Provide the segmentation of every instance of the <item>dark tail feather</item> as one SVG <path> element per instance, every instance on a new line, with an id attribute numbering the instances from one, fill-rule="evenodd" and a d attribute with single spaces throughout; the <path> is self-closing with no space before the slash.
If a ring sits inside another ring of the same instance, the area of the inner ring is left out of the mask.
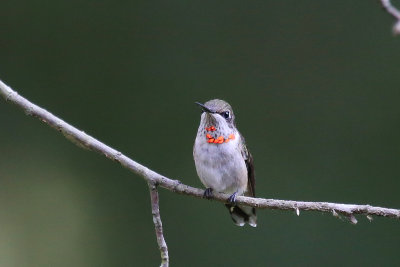
<path id="1" fill-rule="evenodd" d="M 256 211 L 254 207 L 236 205 L 226 204 L 225 205 L 228 209 L 231 215 L 231 217 L 235 224 L 239 226 L 244 226 L 247 222 L 250 226 L 255 227 L 257 226 L 257 220 Z"/>

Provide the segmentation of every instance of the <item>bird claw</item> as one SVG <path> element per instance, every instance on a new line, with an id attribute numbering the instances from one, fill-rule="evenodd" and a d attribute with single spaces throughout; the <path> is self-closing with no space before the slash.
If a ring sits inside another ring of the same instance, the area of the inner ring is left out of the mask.
<path id="1" fill-rule="evenodd" d="M 212 191 L 213 191 L 212 188 L 207 188 L 204 192 L 203 197 L 207 199 L 213 198 L 211 197 L 213 196 Z"/>
<path id="2" fill-rule="evenodd" d="M 228 199 L 228 201 L 232 204 L 236 204 L 236 200 L 237 192 L 233 193 Z"/>

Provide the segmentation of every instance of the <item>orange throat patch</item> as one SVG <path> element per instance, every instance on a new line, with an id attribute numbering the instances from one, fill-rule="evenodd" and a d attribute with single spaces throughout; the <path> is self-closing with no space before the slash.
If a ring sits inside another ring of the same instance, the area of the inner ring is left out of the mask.
<path id="1" fill-rule="evenodd" d="M 235 135 L 234 134 L 230 134 L 227 138 L 224 138 L 223 136 L 215 137 L 214 137 L 209 133 L 206 134 L 207 142 L 209 143 L 218 144 L 227 143 L 231 140 L 233 140 L 235 139 Z M 213 126 L 209 126 L 211 127 L 207 127 L 204 129 L 208 132 L 212 132 L 216 131 L 216 128 Z"/>

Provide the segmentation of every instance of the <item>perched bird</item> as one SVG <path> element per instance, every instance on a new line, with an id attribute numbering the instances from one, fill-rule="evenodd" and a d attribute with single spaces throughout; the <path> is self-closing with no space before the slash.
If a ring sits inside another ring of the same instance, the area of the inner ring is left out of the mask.
<path id="1" fill-rule="evenodd" d="M 253 159 L 245 144 L 244 139 L 236 128 L 235 121 L 235 117 L 232 108 L 227 102 L 217 99 L 213 99 L 203 104 L 196 102 L 202 109 L 201 119 L 194 145 L 193 151 L 193 155 L 198 176 L 205 187 L 204 197 L 210 198 L 213 191 L 229 194 L 229 204 L 224 204 L 228 209 L 235 224 L 241 227 L 247 223 L 255 228 L 257 224 L 257 220 L 255 208 L 241 205 L 236 205 L 236 195 L 242 195 L 255 197 L 255 180 L 253 163 Z"/>

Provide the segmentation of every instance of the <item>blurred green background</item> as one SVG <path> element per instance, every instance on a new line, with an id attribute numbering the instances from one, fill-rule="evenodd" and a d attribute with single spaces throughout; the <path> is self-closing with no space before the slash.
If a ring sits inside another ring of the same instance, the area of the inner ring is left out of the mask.
<path id="1" fill-rule="evenodd" d="M 193 186 L 200 187 L 192 158 L 192 148 L 199 121 L 199 110 L 193 102 L 219 98 L 226 100 L 234 107 L 239 129 L 243 134 L 255 159 L 258 197 L 365 204 L 400 208 L 400 105 L 400 38 L 391 35 L 392 18 L 382 10 L 378 1 L 25 1 L 2 1 L 0 21 L 0 78 L 24 96 L 72 124 L 158 172 Z M 1 100 L 0 111 L 0 266 L 157 266 L 160 262 L 150 210 L 148 189 L 144 180 L 97 154 L 77 148 L 55 131 Z M 355 226 L 326 214 L 302 212 L 298 218 L 294 212 L 259 210 L 257 229 L 235 227 L 222 204 L 179 195 L 160 189 L 161 213 L 172 266 L 394 266 L 398 264 L 400 247 L 400 221 L 378 217 L 371 223 L 364 217 L 358 217 L 359 223 Z"/>

